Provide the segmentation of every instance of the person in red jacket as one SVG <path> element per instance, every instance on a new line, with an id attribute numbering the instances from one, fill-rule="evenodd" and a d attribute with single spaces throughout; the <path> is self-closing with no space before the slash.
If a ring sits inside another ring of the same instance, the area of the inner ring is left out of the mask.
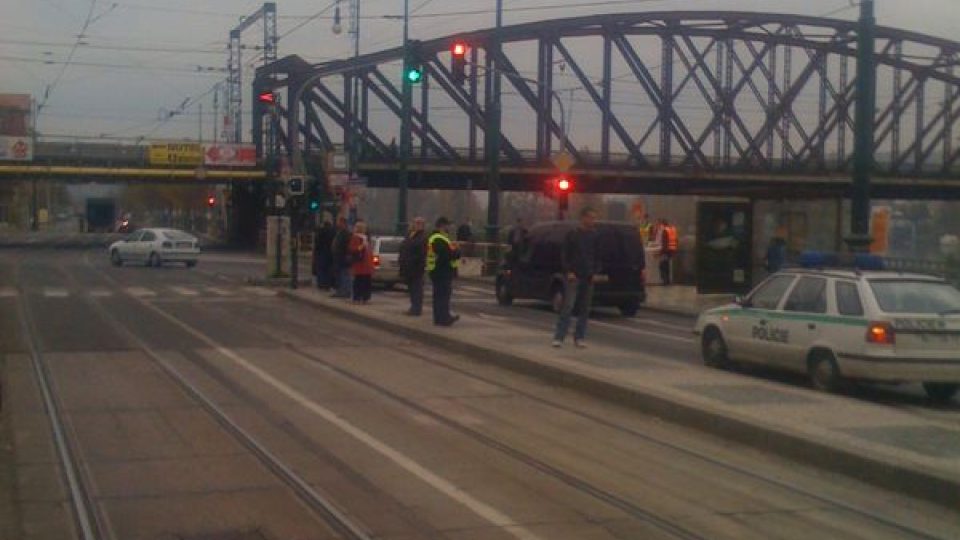
<path id="1" fill-rule="evenodd" d="M 372 277 L 374 272 L 373 249 L 367 231 L 367 224 L 362 220 L 355 223 L 353 235 L 348 245 L 348 252 L 352 261 L 351 273 L 353 277 L 353 302 L 366 304 L 371 299 L 372 283 Z"/>

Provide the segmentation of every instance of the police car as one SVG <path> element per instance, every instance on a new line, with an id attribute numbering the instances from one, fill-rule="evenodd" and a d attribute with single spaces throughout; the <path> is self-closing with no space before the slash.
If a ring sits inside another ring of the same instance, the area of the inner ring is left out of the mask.
<path id="1" fill-rule="evenodd" d="M 816 389 L 833 392 L 841 390 L 852 380 L 890 383 L 921 382 L 932 401 L 951 400 L 960 387 L 960 291 L 941 279 L 927 275 L 903 273 L 873 269 L 849 269 L 809 268 L 817 264 L 808 262 L 807 267 L 782 271 L 769 277 L 745 297 L 732 304 L 703 312 L 696 323 L 695 333 L 701 337 L 702 355 L 706 365 L 721 368 L 732 362 L 761 364 L 808 374 Z"/>

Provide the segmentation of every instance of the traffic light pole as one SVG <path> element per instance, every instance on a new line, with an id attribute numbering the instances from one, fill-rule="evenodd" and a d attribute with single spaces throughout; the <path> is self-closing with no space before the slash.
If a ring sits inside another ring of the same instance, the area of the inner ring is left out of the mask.
<path id="1" fill-rule="evenodd" d="M 409 37 L 409 0 L 404 0 L 403 47 L 403 55 L 402 98 L 399 165 L 398 182 L 399 191 L 398 196 L 396 234 L 401 235 L 407 235 L 407 219 L 409 176 L 409 163 L 412 143 L 411 130 L 412 82 L 406 77 L 411 57 L 411 51 Z"/>
<path id="2" fill-rule="evenodd" d="M 493 63 L 492 81 L 488 88 L 491 92 L 486 97 L 486 105 L 488 117 L 486 136 L 488 196 L 487 241 L 494 245 L 494 256 L 499 262 L 499 232 L 501 191 L 500 182 L 500 162 L 502 111 L 499 98 L 501 91 L 501 79 L 499 66 Z M 501 39 L 503 0 L 496 0 L 496 31 L 491 45 L 497 58 L 501 52 Z"/>
<path id="3" fill-rule="evenodd" d="M 871 176 L 874 160 L 876 83 L 875 54 L 875 34 L 876 20 L 874 14 L 874 0 L 862 0 L 860 4 L 861 10 L 858 31 L 857 72 L 855 122 L 855 147 L 852 194 L 851 235 L 845 240 L 852 252 L 867 252 L 871 241 L 869 228 L 871 209 Z"/>

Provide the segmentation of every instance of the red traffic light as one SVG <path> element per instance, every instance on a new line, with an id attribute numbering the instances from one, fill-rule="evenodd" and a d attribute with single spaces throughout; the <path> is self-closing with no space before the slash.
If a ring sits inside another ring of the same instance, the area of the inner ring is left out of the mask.
<path id="1" fill-rule="evenodd" d="M 213 208 L 216 204 L 216 197 L 214 196 L 208 196 L 207 199 L 207 206 Z"/>
<path id="2" fill-rule="evenodd" d="M 570 192 L 573 188 L 573 183 L 566 178 L 560 178 L 557 182 L 557 187 L 559 191 L 564 192 Z"/>
<path id="3" fill-rule="evenodd" d="M 276 103 L 276 96 L 271 90 L 266 92 L 261 92 L 257 98 L 258 102 L 265 104 L 272 105 Z"/>
<path id="4" fill-rule="evenodd" d="M 456 41 L 452 46 L 451 51 L 454 56 L 463 57 L 466 53 L 468 49 L 467 44 L 461 41 Z"/>

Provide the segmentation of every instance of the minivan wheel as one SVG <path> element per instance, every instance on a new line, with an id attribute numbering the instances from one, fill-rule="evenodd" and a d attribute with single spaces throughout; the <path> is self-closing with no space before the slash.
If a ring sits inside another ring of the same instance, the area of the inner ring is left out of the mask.
<path id="1" fill-rule="evenodd" d="M 846 382 L 841 373 L 832 354 L 825 351 L 817 351 L 811 354 L 808 364 L 808 374 L 814 388 L 818 390 L 830 393 L 838 393 L 843 391 L 846 386 Z"/>
<path id="2" fill-rule="evenodd" d="M 706 330 L 703 336 L 701 344 L 703 361 L 706 366 L 714 368 L 723 369 L 729 366 L 729 359 L 727 347 L 723 338 L 719 331 L 715 328 L 710 327 Z"/>
<path id="3" fill-rule="evenodd" d="M 638 312 L 639 308 L 639 299 L 634 298 L 621 303 L 618 307 L 620 312 L 622 316 L 628 318 L 632 318 L 636 316 Z"/>
<path id="4" fill-rule="evenodd" d="M 513 299 L 508 286 L 504 279 L 498 279 L 496 283 L 496 297 L 499 305 L 504 306 L 508 306 L 512 305 Z"/>
<path id="5" fill-rule="evenodd" d="M 162 266 L 161 260 L 158 254 L 154 252 L 150 254 L 148 261 L 147 266 L 154 267 L 158 267 Z"/>
<path id="6" fill-rule="evenodd" d="M 957 393 L 960 389 L 960 385 L 952 383 L 937 383 L 927 382 L 922 384 L 925 391 L 930 400 L 937 403 L 944 403 L 950 401 Z"/>
<path id="7" fill-rule="evenodd" d="M 556 313 L 560 313 L 563 309 L 565 293 L 563 286 L 559 284 L 555 284 L 552 290 L 551 297 L 551 306 L 552 310 Z"/>
<path id="8" fill-rule="evenodd" d="M 123 262 L 120 256 L 118 251 L 115 249 L 111 251 L 111 262 L 114 266 L 119 267 L 123 265 Z"/>

